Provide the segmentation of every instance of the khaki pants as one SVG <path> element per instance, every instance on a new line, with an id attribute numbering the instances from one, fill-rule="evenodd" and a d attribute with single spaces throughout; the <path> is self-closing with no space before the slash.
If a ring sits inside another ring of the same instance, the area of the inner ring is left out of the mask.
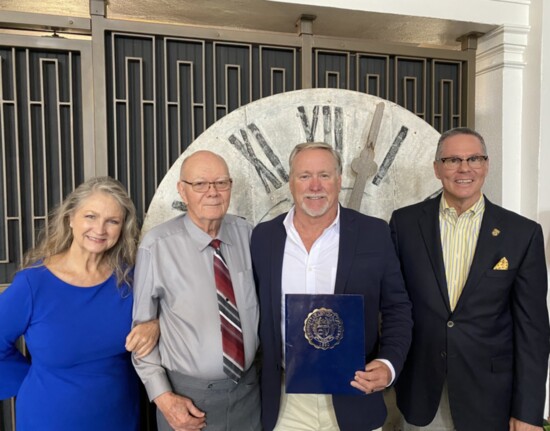
<path id="1" fill-rule="evenodd" d="M 332 401 L 332 395 L 320 394 L 287 394 L 283 383 L 281 394 L 281 403 L 277 423 L 273 431 L 339 431 L 335 413 Z M 372 431 L 383 431 L 381 428 Z"/>

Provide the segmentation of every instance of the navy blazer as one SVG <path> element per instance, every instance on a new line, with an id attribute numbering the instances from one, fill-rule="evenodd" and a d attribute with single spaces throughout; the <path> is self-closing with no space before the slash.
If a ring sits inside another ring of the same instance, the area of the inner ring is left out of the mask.
<path id="1" fill-rule="evenodd" d="M 410 344 L 412 324 L 410 302 L 406 292 L 387 223 L 346 208 L 340 208 L 340 231 L 339 250 L 335 288 L 335 294 L 364 294 L 366 353 L 367 363 L 376 358 L 383 358 L 390 361 L 398 375 L 402 367 Z M 272 220 L 258 225 L 252 233 L 251 250 L 260 306 L 260 332 L 262 368 L 261 374 L 262 420 L 264 430 L 271 431 L 277 422 L 281 393 L 282 361 L 281 310 L 281 281 L 286 232 L 283 222 L 286 213 Z M 339 426 L 342 431 L 371 430 L 382 426 L 387 415 L 381 391 L 368 395 L 333 395 L 333 402 Z M 380 336 L 379 331 L 379 312 L 382 318 Z"/>
<path id="2" fill-rule="evenodd" d="M 537 223 L 495 205 L 485 199 L 485 209 L 473 260 L 465 286 L 454 311 L 450 310 L 440 235 L 439 220 L 439 197 L 395 211 L 390 222 L 393 238 L 413 308 L 413 342 L 402 373 L 396 384 L 398 406 L 409 423 L 423 427 L 432 421 L 438 407 L 444 382 L 447 381 L 450 405 L 454 423 L 458 431 L 493 431 L 507 430 L 510 417 L 541 426 L 543 416 L 550 334 L 546 302 L 547 278 L 542 229 Z M 508 270 L 493 270 L 502 257 L 509 261 Z"/>

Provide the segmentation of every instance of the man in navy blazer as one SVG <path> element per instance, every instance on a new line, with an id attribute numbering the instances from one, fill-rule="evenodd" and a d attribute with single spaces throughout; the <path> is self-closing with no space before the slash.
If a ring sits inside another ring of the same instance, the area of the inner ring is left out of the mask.
<path id="1" fill-rule="evenodd" d="M 547 277 L 542 230 L 539 224 L 493 204 L 481 194 L 481 189 L 488 170 L 487 152 L 483 138 L 472 129 L 458 128 L 444 133 L 439 140 L 434 165 L 435 174 L 443 183 L 443 193 L 438 197 L 395 211 L 390 222 L 393 238 L 400 260 L 406 286 L 413 304 L 413 341 L 402 373 L 396 384 L 397 403 L 406 420 L 404 430 L 515 431 L 541 430 L 544 409 L 545 387 L 548 370 L 549 338 L 548 310 L 546 305 Z"/>
<path id="2" fill-rule="evenodd" d="M 260 305 L 262 423 L 265 431 L 302 430 L 318 430 L 366 431 L 380 428 L 384 423 L 386 411 L 381 391 L 390 384 L 401 369 L 409 347 L 412 324 L 410 302 L 406 292 L 388 227 L 385 222 L 339 206 L 338 197 L 341 186 L 342 166 L 340 156 L 330 145 L 323 143 L 299 144 L 290 155 L 290 174 L 289 185 L 295 204 L 290 212 L 257 226 L 253 231 L 251 247 Z M 350 376 L 350 384 L 359 390 L 357 395 L 287 394 L 284 389 L 283 343 L 284 299 L 285 293 L 360 294 L 364 296 L 366 367 Z M 381 324 L 379 332 L 379 317 L 381 313 Z"/>

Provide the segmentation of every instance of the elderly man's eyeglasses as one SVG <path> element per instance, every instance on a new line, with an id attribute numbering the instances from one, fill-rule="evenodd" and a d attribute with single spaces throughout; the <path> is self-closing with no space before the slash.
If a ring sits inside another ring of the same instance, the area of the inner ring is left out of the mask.
<path id="1" fill-rule="evenodd" d="M 201 193 L 208 191 L 211 185 L 218 191 L 225 191 L 229 189 L 232 184 L 232 179 L 228 179 L 224 180 L 220 180 L 211 182 L 204 181 L 200 181 L 190 182 L 184 180 L 180 180 L 184 183 L 191 185 L 192 189 L 196 192 Z"/>
<path id="2" fill-rule="evenodd" d="M 441 158 L 437 160 L 443 164 L 444 168 L 451 170 L 458 169 L 462 164 L 462 162 L 467 162 L 468 166 L 473 169 L 478 169 L 484 166 L 485 162 L 488 160 L 488 156 L 484 155 L 475 155 L 464 159 L 457 157 L 449 157 Z"/>

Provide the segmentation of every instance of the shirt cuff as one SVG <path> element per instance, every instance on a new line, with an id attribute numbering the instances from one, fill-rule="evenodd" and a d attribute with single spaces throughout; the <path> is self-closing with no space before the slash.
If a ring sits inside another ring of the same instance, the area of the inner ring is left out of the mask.
<path id="1" fill-rule="evenodd" d="M 389 360 L 385 359 L 378 358 L 375 360 L 382 362 L 387 365 L 390 370 L 391 374 L 391 379 L 389 383 L 386 387 L 388 387 L 392 385 L 395 379 L 395 370 L 393 366 Z"/>
<path id="2" fill-rule="evenodd" d="M 165 372 L 155 374 L 148 379 L 144 384 L 150 401 L 152 401 L 159 396 L 166 392 L 171 392 L 172 388 L 170 383 L 167 377 Z"/>

